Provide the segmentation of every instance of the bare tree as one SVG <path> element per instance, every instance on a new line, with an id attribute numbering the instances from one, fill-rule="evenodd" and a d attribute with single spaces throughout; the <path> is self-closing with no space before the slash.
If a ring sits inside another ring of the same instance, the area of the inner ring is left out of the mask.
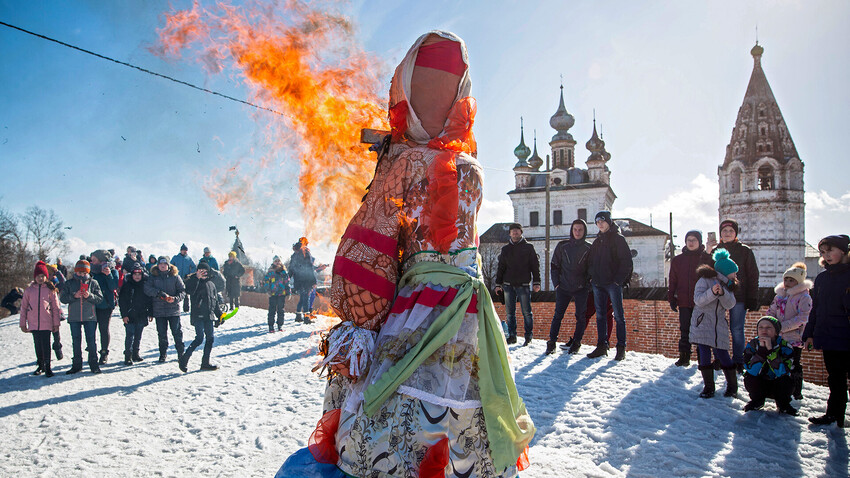
<path id="1" fill-rule="evenodd" d="M 36 206 L 30 206 L 21 217 L 22 222 L 26 231 L 26 241 L 31 247 L 33 253 L 41 260 L 47 260 L 48 256 L 56 254 L 63 254 L 67 252 L 66 236 L 63 229 L 64 223 L 52 209 L 47 210 Z"/>
<path id="2" fill-rule="evenodd" d="M 31 278 L 33 258 L 27 250 L 25 241 L 22 236 L 19 222 L 15 215 L 0 207 L 0 294 L 4 295 L 14 287 L 25 287 Z"/>

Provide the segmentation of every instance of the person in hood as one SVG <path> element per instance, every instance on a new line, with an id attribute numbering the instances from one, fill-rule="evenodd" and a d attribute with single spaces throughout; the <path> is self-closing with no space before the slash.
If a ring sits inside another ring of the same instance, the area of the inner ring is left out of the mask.
<path id="1" fill-rule="evenodd" d="M 579 351 L 587 323 L 586 308 L 589 292 L 590 278 L 588 270 L 588 258 L 591 244 L 586 241 L 587 225 L 582 219 L 576 219 L 572 224 L 570 230 L 570 239 L 561 241 L 556 246 L 551 263 L 552 279 L 556 295 L 556 302 L 554 314 L 550 328 L 549 339 L 547 343 L 546 354 L 550 354 L 554 352 L 562 320 L 571 300 L 575 303 L 576 328 L 568 353 L 573 354 Z"/>
<path id="2" fill-rule="evenodd" d="M 120 268 L 126 277 L 127 276 L 131 275 L 135 264 L 140 262 L 144 259 L 139 255 L 140 252 L 133 246 L 128 246 Z"/>
<path id="3" fill-rule="evenodd" d="M 31 334 L 34 342 L 37 362 L 37 368 L 33 375 L 45 374 L 48 378 L 53 376 L 51 365 L 51 348 L 50 341 L 52 332 L 57 332 L 60 327 L 60 304 L 54 291 L 55 287 L 48 279 L 47 265 L 42 261 L 38 261 L 34 270 L 34 280 L 24 292 L 21 299 L 21 311 L 19 323 L 22 332 Z"/>
<path id="4" fill-rule="evenodd" d="M 817 349 L 823 351 L 823 359 L 828 375 L 829 394 L 825 415 L 809 418 L 810 422 L 817 425 L 825 425 L 836 423 L 839 428 L 844 428 L 848 393 L 848 379 L 850 375 L 850 302 L 850 236 L 842 234 L 827 236 L 818 242 L 818 250 L 821 256 L 820 264 L 826 269 L 815 278 L 812 293 L 812 309 L 802 337 L 808 350 Z"/>
<path id="5" fill-rule="evenodd" d="M 239 307 L 239 301 L 241 293 L 241 287 L 240 278 L 244 275 L 245 271 L 244 267 L 238 259 L 235 250 L 228 253 L 228 258 L 223 265 L 221 271 L 226 281 L 225 289 L 227 298 L 229 302 L 230 310 L 232 310 Z"/>
<path id="6" fill-rule="evenodd" d="M 212 278 L 210 265 L 205 261 L 200 261 L 196 272 L 189 275 L 186 281 L 186 289 L 191 298 L 191 311 L 190 316 L 191 324 L 195 329 L 195 338 L 186 349 L 179 361 L 179 369 L 185 373 L 188 369 L 188 362 L 195 349 L 204 342 L 204 348 L 200 371 L 215 371 L 219 367 L 210 363 L 210 356 L 214 341 L 214 327 L 217 319 L 216 306 L 218 293 L 215 282 Z"/>
<path id="7" fill-rule="evenodd" d="M 532 284 L 534 292 L 540 292 L 540 282 L 539 259 L 533 245 L 525 240 L 521 224 L 514 223 L 509 226 L 510 238 L 508 244 L 502 247 L 498 260 L 495 292 L 499 294 L 504 293 L 508 333 L 507 344 L 515 344 L 517 339 L 516 302 L 519 300 L 524 321 L 524 341 L 523 346 L 527 346 L 532 340 L 533 328 L 533 314 L 531 304 L 531 296 Z"/>
<path id="8" fill-rule="evenodd" d="M 95 307 L 101 347 L 100 351 L 99 364 L 102 365 L 106 363 L 109 352 L 109 347 L 111 338 L 109 326 L 112 314 L 115 308 L 119 289 L 121 281 L 119 271 L 112 268 L 109 261 L 104 262 L 100 262 L 98 258 L 93 255 L 91 264 L 92 270 L 92 278 L 97 281 L 103 294 L 103 300 Z"/>
<path id="9" fill-rule="evenodd" d="M 155 255 L 151 254 L 148 259 L 148 261 L 145 265 L 145 267 L 147 274 L 150 274 L 153 268 L 155 268 L 157 264 L 157 258 Z"/>
<path id="10" fill-rule="evenodd" d="M 184 348 L 182 328 L 180 320 L 180 304 L 186 295 L 184 282 L 179 275 L 178 268 L 169 262 L 165 256 L 159 256 L 156 268 L 152 269 L 151 275 L 144 285 L 145 294 L 153 299 L 153 315 L 156 320 L 159 343 L 159 363 L 165 362 L 168 348 L 168 329 L 171 329 L 175 347 L 179 361 L 183 354 Z"/>
<path id="11" fill-rule="evenodd" d="M 698 279 L 695 287 L 694 296 L 695 308 L 692 315 L 689 338 L 690 343 L 697 344 L 699 368 L 704 381 L 704 389 L 700 394 L 700 398 L 712 398 L 715 393 L 714 368 L 711 357 L 713 352 L 715 360 L 719 361 L 726 379 L 727 386 L 724 397 L 736 397 L 738 388 L 735 366 L 729 355 L 730 343 L 729 339 L 730 331 L 724 314 L 735 305 L 734 291 L 738 288 L 737 276 L 738 265 L 729 258 L 728 250 L 718 250 L 712 256 L 715 265 L 700 265 L 697 271 Z"/>
<path id="12" fill-rule="evenodd" d="M 195 272 L 196 266 L 192 258 L 188 256 L 188 247 L 182 243 L 179 253 L 173 256 L 171 260 L 171 264 L 176 266 L 179 272 L 180 278 L 185 282 L 186 277 L 190 274 Z M 189 312 L 189 297 L 187 294 L 183 300 L 183 312 Z"/>
<path id="13" fill-rule="evenodd" d="M 375 178 L 360 207 L 347 226 L 336 253 L 330 294 L 332 307 L 341 320 L 322 340 L 323 359 L 317 368 L 330 371 L 321 421 L 310 447 L 295 453 L 300 457 L 328 464 L 351 476 L 426 476 L 513 477 L 528 464 L 526 450 L 535 428 L 516 389 L 506 345 L 492 301 L 481 274 L 477 246 L 476 217 L 482 200 L 483 176 L 472 132 L 476 103 L 469 95 L 468 57 L 462 40 L 449 32 L 434 31 L 420 37 L 397 68 L 390 89 L 389 115 L 392 132 L 381 145 Z M 303 469 L 293 470 L 284 464 L 277 476 L 307 476 Z"/>
<path id="14" fill-rule="evenodd" d="M 219 270 L 219 265 L 216 259 L 211 255 L 211 251 L 209 247 L 204 247 L 203 252 L 203 259 L 206 259 L 212 270 Z"/>
<path id="15" fill-rule="evenodd" d="M 96 333 L 97 326 L 96 305 L 103 301 L 103 295 L 97 281 L 90 276 L 91 266 L 88 261 L 81 260 L 76 263 L 74 270 L 75 274 L 62 285 L 60 295 L 60 301 L 68 305 L 68 322 L 71 329 L 73 348 L 72 367 L 65 374 L 73 374 L 82 370 L 82 334 L 85 334 L 88 362 L 91 372 L 97 374 L 101 373 L 98 362 L 97 354 Z"/>
<path id="16" fill-rule="evenodd" d="M 713 263 L 711 257 L 706 251 L 700 231 L 693 230 L 686 233 L 684 246 L 681 253 L 672 259 L 670 267 L 668 286 L 668 301 L 672 310 L 678 312 L 680 335 L 678 343 L 679 357 L 675 365 L 681 367 L 690 365 L 692 347 L 689 338 L 691 319 L 694 308 L 694 289 L 698 279 L 697 269 L 700 265 Z"/>
<path id="17" fill-rule="evenodd" d="M 290 292 L 290 280 L 289 275 L 279 256 L 276 255 L 264 278 L 264 284 L 269 295 L 268 310 L 268 324 L 270 333 L 275 332 L 275 316 L 277 316 L 277 331 L 281 331 L 284 322 L 285 308 L 285 301 Z"/>
<path id="18" fill-rule="evenodd" d="M 732 336 L 732 358 L 739 373 L 743 373 L 743 349 L 746 343 L 744 331 L 747 311 L 759 311 L 758 287 L 759 279 L 759 272 L 755 256 L 751 248 L 740 241 L 738 237 L 739 231 L 739 226 L 737 222 L 727 218 L 721 222 L 719 230 L 721 241 L 711 250 L 712 255 L 717 249 L 725 249 L 729 251 L 730 257 L 735 263 L 739 265 L 738 280 L 740 287 L 735 291 L 736 305 L 729 313 L 729 320 Z"/>
<path id="19" fill-rule="evenodd" d="M 307 246 L 307 237 L 302 237 L 292 246 L 293 252 L 290 258 L 289 265 L 289 273 L 292 280 L 294 292 L 300 297 L 296 308 L 295 322 L 312 323 L 312 312 L 310 305 L 309 297 L 317 285 L 315 260 Z"/>
<path id="20" fill-rule="evenodd" d="M 130 273 L 121 288 L 119 294 L 119 308 L 125 330 L 124 365 L 131 365 L 135 362 L 140 362 L 144 360 L 140 355 L 140 343 L 143 330 L 153 318 L 152 298 L 146 295 L 144 291 L 146 279 L 144 267 L 136 262 L 130 269 Z"/>
<path id="21" fill-rule="evenodd" d="M 614 319 L 616 323 L 617 349 L 615 360 L 625 359 L 626 343 L 626 328 L 623 304 L 623 289 L 630 281 L 633 269 L 632 256 L 628 245 L 619 228 L 613 221 L 609 211 L 600 211 L 595 217 L 595 224 L 599 229 L 599 233 L 592 244 L 589 255 L 589 270 L 596 309 L 598 338 L 596 349 L 587 355 L 590 359 L 607 355 L 609 343 L 603 338 L 607 336 L 607 322 L 601 319 L 605 317 L 608 300 L 610 300 L 614 313 Z"/>
<path id="22" fill-rule="evenodd" d="M 797 262 L 784 272 L 783 281 L 774 288 L 776 294 L 768 310 L 768 315 L 777 318 L 781 325 L 782 338 L 788 342 L 793 351 L 793 363 L 790 369 L 790 376 L 793 383 L 793 397 L 798 400 L 802 399 L 803 372 L 801 357 L 803 344 L 802 335 L 812 309 L 812 299 L 809 291 L 813 286 L 813 282 L 807 279 L 807 268 L 804 262 Z"/>
<path id="23" fill-rule="evenodd" d="M 0 303 L 0 307 L 6 308 L 10 313 L 12 315 L 17 314 L 20 308 L 20 302 L 23 296 L 24 290 L 19 287 L 14 287 L 5 295 Z"/>

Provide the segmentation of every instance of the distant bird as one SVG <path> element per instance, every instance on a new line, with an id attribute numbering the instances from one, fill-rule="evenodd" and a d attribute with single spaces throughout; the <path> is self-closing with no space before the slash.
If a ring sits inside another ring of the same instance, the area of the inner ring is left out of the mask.
<path id="1" fill-rule="evenodd" d="M 65 226 L 64 229 L 69 230 L 73 229 L 72 228 L 72 226 Z"/>
<path id="2" fill-rule="evenodd" d="M 123 137 L 123 135 L 121 136 L 122 140 L 126 141 L 126 139 L 127 138 Z"/>

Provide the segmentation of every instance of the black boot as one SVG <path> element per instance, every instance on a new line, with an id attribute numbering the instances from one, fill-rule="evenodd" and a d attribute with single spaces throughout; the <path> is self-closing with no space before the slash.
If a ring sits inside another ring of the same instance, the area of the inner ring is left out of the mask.
<path id="1" fill-rule="evenodd" d="M 622 361 L 625 358 L 626 348 L 627 347 L 618 345 L 617 347 L 617 351 L 614 360 L 618 361 Z"/>
<path id="2" fill-rule="evenodd" d="M 574 341 L 569 348 L 568 353 L 569 354 L 577 354 L 581 347 L 581 343 L 580 342 L 576 342 Z"/>
<path id="3" fill-rule="evenodd" d="M 191 355 L 191 352 L 184 352 L 178 361 L 179 369 L 186 374 L 187 370 L 188 361 Z"/>
<path id="4" fill-rule="evenodd" d="M 133 362 L 140 362 L 144 360 L 140 355 L 138 351 L 134 351 L 131 357 L 131 358 Z"/>
<path id="5" fill-rule="evenodd" d="M 712 365 L 706 366 L 700 366 L 699 368 L 703 378 L 704 382 L 704 390 L 699 394 L 700 398 L 710 398 L 714 396 L 715 392 L 714 369 Z"/>
<path id="6" fill-rule="evenodd" d="M 72 363 L 72 368 L 65 372 L 69 375 L 77 373 L 81 371 L 82 367 L 81 363 Z"/>
<path id="7" fill-rule="evenodd" d="M 125 352 L 125 356 L 124 365 L 126 365 L 128 366 L 133 364 L 130 353 Z"/>
<path id="8" fill-rule="evenodd" d="M 752 400 L 746 404 L 744 408 L 744 412 L 748 412 L 752 411 L 759 410 L 763 407 L 764 403 L 762 402 L 757 402 L 753 400 Z"/>
<path id="9" fill-rule="evenodd" d="M 679 358 L 677 362 L 675 362 L 675 366 L 680 367 L 688 367 L 690 364 L 690 353 L 684 354 L 686 353 L 680 353 L 680 354 Z"/>
<path id="10" fill-rule="evenodd" d="M 303 321 L 303 317 L 301 312 L 296 312 L 295 318 L 295 322 L 302 323 Z"/>
<path id="11" fill-rule="evenodd" d="M 547 341 L 547 345 L 546 347 L 545 354 L 548 355 L 553 354 L 555 351 L 555 344 L 556 343 Z"/>
<path id="12" fill-rule="evenodd" d="M 160 353 L 160 355 L 158 359 L 159 362 L 162 363 L 166 361 L 166 354 L 164 353 Z"/>
<path id="13" fill-rule="evenodd" d="M 53 345 L 53 349 L 57 360 L 62 360 L 64 356 L 62 349 L 62 346 L 60 342 L 56 341 Z"/>
<path id="14" fill-rule="evenodd" d="M 532 341 L 532 337 L 528 336 L 527 337 L 526 336 L 523 344 L 522 347 L 528 346 L 531 342 Z"/>
<path id="15" fill-rule="evenodd" d="M 597 358 L 603 356 L 607 356 L 608 349 L 607 344 L 598 344 L 596 348 L 589 354 L 586 356 L 589 358 Z"/>
<path id="16" fill-rule="evenodd" d="M 817 425 L 828 425 L 832 423 L 836 423 L 839 428 L 844 428 L 844 418 L 832 416 L 828 414 L 826 414 L 819 417 L 809 417 L 808 419 L 812 424 Z"/>
<path id="17" fill-rule="evenodd" d="M 515 335 L 509 335 L 506 340 L 506 343 L 509 344 L 515 344 L 517 343 L 517 339 Z"/>
<path id="18" fill-rule="evenodd" d="M 48 378 L 52 377 L 54 374 L 52 371 L 51 367 L 49 362 L 45 365 L 44 375 Z"/>
<path id="19" fill-rule="evenodd" d="M 202 363 L 200 370 L 205 371 L 214 371 L 218 369 L 218 366 L 208 363 Z"/>
<path id="20" fill-rule="evenodd" d="M 738 386 L 736 369 L 734 366 L 729 368 L 724 368 L 723 372 L 726 379 L 727 385 L 726 389 L 724 393 L 724 397 L 730 397 L 737 398 Z"/>
<path id="21" fill-rule="evenodd" d="M 99 365 L 103 365 L 107 363 L 107 359 L 109 352 L 107 351 L 102 351 L 100 352 Z"/>
<path id="22" fill-rule="evenodd" d="M 569 350 L 572 346 L 574 341 L 573 337 L 570 337 L 568 341 L 560 346 L 561 349 L 565 350 Z"/>
<path id="23" fill-rule="evenodd" d="M 41 375 L 44 371 L 43 367 L 40 363 L 37 368 L 32 374 L 32 375 L 36 376 Z"/>

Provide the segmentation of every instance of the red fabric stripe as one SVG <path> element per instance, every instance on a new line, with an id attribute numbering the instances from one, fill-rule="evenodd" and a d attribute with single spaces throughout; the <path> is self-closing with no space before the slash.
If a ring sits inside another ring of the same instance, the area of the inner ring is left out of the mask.
<path id="1" fill-rule="evenodd" d="M 459 43 L 448 40 L 444 40 L 428 45 L 420 46 L 415 64 L 417 66 L 432 68 L 451 73 L 462 77 L 466 69 L 466 65 L 463 60 Z"/>
<path id="2" fill-rule="evenodd" d="M 379 233 L 375 231 L 356 224 L 350 224 L 341 239 L 349 238 L 366 245 L 377 251 L 394 258 L 398 256 L 398 249 L 396 240 L 388 236 Z"/>
<path id="3" fill-rule="evenodd" d="M 421 291 L 414 292 L 409 296 L 398 296 L 390 312 L 396 314 L 402 313 L 412 308 L 417 305 L 421 305 L 432 308 L 438 305 L 444 307 L 448 307 L 456 297 L 458 290 L 453 288 L 448 289 L 444 291 L 440 291 L 429 288 L 426 288 Z M 466 312 L 467 313 L 477 314 L 477 295 L 473 294 L 472 298 Z"/>
<path id="4" fill-rule="evenodd" d="M 364 268 L 357 263 L 347 258 L 341 256 L 337 256 L 334 261 L 333 274 L 338 275 L 350 281 L 363 289 L 388 300 L 392 300 L 395 294 L 395 284 L 387 279 L 375 273 Z"/>

